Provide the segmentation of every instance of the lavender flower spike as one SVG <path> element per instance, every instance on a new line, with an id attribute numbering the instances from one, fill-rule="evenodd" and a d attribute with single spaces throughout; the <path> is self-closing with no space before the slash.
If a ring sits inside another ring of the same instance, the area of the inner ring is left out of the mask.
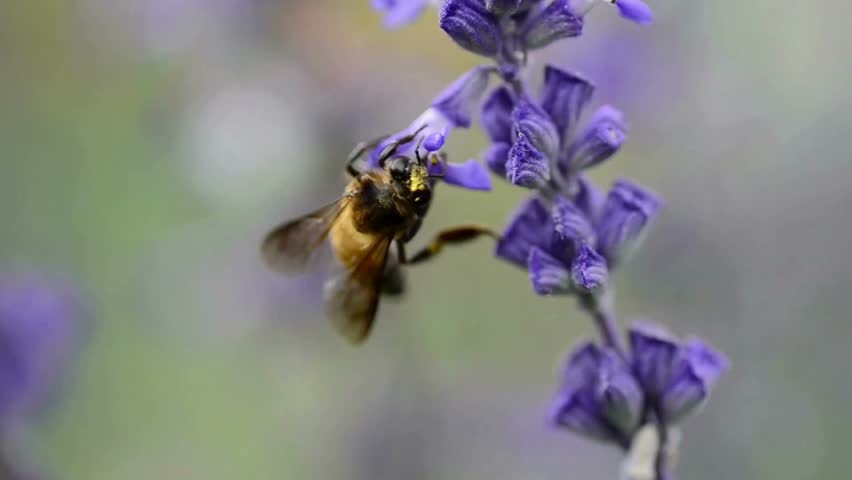
<path id="1" fill-rule="evenodd" d="M 675 426 L 705 402 L 714 383 L 729 367 L 725 356 L 698 338 L 678 339 L 656 324 L 635 324 L 625 334 L 619 327 L 610 275 L 638 246 L 663 204 L 656 194 L 627 179 L 617 180 L 606 195 L 591 182 L 585 171 L 604 162 L 621 150 L 629 130 L 621 112 L 610 106 L 601 106 L 581 128 L 580 120 L 593 95 L 594 86 L 580 76 L 551 65 L 545 66 L 543 87 L 537 97 L 526 81 L 529 51 L 583 33 L 587 13 L 602 2 L 615 6 L 622 17 L 640 24 L 652 23 L 653 13 L 644 0 L 373 0 L 373 7 L 385 14 L 385 24 L 392 28 L 412 21 L 430 4 L 440 3 L 440 28 L 459 46 L 494 63 L 473 68 L 444 90 L 408 128 L 391 138 L 398 139 L 419 132 L 416 138 L 396 151 L 407 156 L 420 144 L 433 177 L 467 188 L 485 190 L 491 187 L 489 171 L 532 192 L 514 214 L 497 241 L 495 256 L 524 269 L 536 294 L 573 296 L 593 321 L 603 343 L 587 342 L 571 350 L 549 418 L 553 425 L 602 441 L 618 445 L 628 456 L 622 470 L 623 480 L 671 480 L 679 431 Z M 481 98 L 485 95 L 492 73 L 503 83 L 488 94 L 480 109 L 481 124 L 490 142 L 481 155 L 487 168 L 474 159 L 462 164 L 447 163 L 442 150 L 452 129 L 470 127 Z M 372 153 L 373 160 L 389 141 Z"/>

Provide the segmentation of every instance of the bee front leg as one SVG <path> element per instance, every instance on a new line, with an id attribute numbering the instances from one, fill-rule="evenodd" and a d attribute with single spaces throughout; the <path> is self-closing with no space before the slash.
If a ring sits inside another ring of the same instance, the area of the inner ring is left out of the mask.
<path id="1" fill-rule="evenodd" d="M 459 244 L 468 242 L 484 235 L 489 236 L 495 239 L 499 239 L 499 234 L 486 227 L 475 225 L 465 225 L 443 230 L 438 233 L 426 247 L 416 253 L 410 258 L 405 257 L 404 247 L 399 249 L 400 255 L 400 263 L 410 265 L 421 263 L 434 257 L 442 251 L 445 245 L 450 244 Z"/>
<path id="2" fill-rule="evenodd" d="M 369 141 L 363 141 L 357 144 L 347 158 L 346 167 L 347 171 L 352 177 L 356 177 L 363 173 L 366 169 L 363 162 L 358 163 L 358 162 L 366 152 L 374 149 L 386 139 L 388 138 L 388 135 L 384 135 Z"/>
<path id="3" fill-rule="evenodd" d="M 383 168 L 386 161 L 396 154 L 397 151 L 400 146 L 410 143 L 428 126 L 426 125 L 421 125 L 415 132 L 393 141 L 387 145 L 381 153 L 378 160 L 378 165 Z"/>

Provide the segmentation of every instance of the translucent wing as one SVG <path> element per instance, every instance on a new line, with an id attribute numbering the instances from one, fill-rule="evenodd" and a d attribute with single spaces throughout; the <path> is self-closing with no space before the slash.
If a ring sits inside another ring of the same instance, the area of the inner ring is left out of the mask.
<path id="1" fill-rule="evenodd" d="M 348 195 L 335 202 L 325 206 L 316 211 L 278 226 L 265 237 L 261 249 L 264 260 L 270 267 L 285 273 L 296 273 L 305 269 L 317 248 L 322 245 L 334 223 L 341 214 L 348 204 L 351 197 Z"/>
<path id="2" fill-rule="evenodd" d="M 389 235 L 376 238 L 351 270 L 338 277 L 330 279 L 325 286 L 325 294 L 327 314 L 331 322 L 341 334 L 354 344 L 362 343 L 369 335 L 377 311 L 382 282 L 389 249 L 392 239 Z"/>

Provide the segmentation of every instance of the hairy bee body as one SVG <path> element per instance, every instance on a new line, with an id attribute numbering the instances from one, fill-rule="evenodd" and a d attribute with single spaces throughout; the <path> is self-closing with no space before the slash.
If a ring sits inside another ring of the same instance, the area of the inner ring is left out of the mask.
<path id="1" fill-rule="evenodd" d="M 315 211 L 279 225 L 265 237 L 262 247 L 263 255 L 270 266 L 284 272 L 291 273 L 305 270 L 313 253 L 328 239 L 335 257 L 343 270 L 342 274 L 329 279 L 324 288 L 327 315 L 338 331 L 353 343 L 363 342 L 369 334 L 377 311 L 380 293 L 397 294 L 404 290 L 401 266 L 421 262 L 436 255 L 445 243 L 463 243 L 483 234 L 495 236 L 490 230 L 475 226 L 466 226 L 440 232 L 433 241 L 411 258 L 407 258 L 404 246 L 417 233 L 431 204 L 433 177 L 443 175 L 430 175 L 426 161 L 414 149 L 415 158 L 393 155 L 399 145 L 412 141 L 414 136 L 391 144 L 379 158 L 379 168 L 357 170 L 351 164 L 366 148 L 357 148 L 351 159 L 347 170 L 353 177 L 338 200 Z M 393 242 L 397 247 L 396 255 L 390 253 Z"/>
<path id="2" fill-rule="evenodd" d="M 351 181 L 343 195 L 349 198 L 338 219 L 332 226 L 329 235 L 334 255 L 342 266 L 352 269 L 368 249 L 372 247 L 378 239 L 387 237 L 405 242 L 414 236 L 422 223 L 422 216 L 428 211 L 428 205 L 415 205 L 408 200 L 410 189 L 405 185 L 395 185 L 391 177 L 385 171 L 375 170 L 361 175 Z"/>

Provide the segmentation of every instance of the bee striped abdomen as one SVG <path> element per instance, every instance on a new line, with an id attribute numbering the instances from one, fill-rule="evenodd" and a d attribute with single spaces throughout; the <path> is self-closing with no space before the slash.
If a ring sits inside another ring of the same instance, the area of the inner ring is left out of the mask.
<path id="1" fill-rule="evenodd" d="M 366 233 L 358 230 L 355 224 L 352 207 L 348 205 L 341 214 L 340 219 L 333 225 L 329 235 L 335 256 L 341 265 L 349 269 L 354 268 L 365 253 L 374 244 L 379 233 Z"/>

